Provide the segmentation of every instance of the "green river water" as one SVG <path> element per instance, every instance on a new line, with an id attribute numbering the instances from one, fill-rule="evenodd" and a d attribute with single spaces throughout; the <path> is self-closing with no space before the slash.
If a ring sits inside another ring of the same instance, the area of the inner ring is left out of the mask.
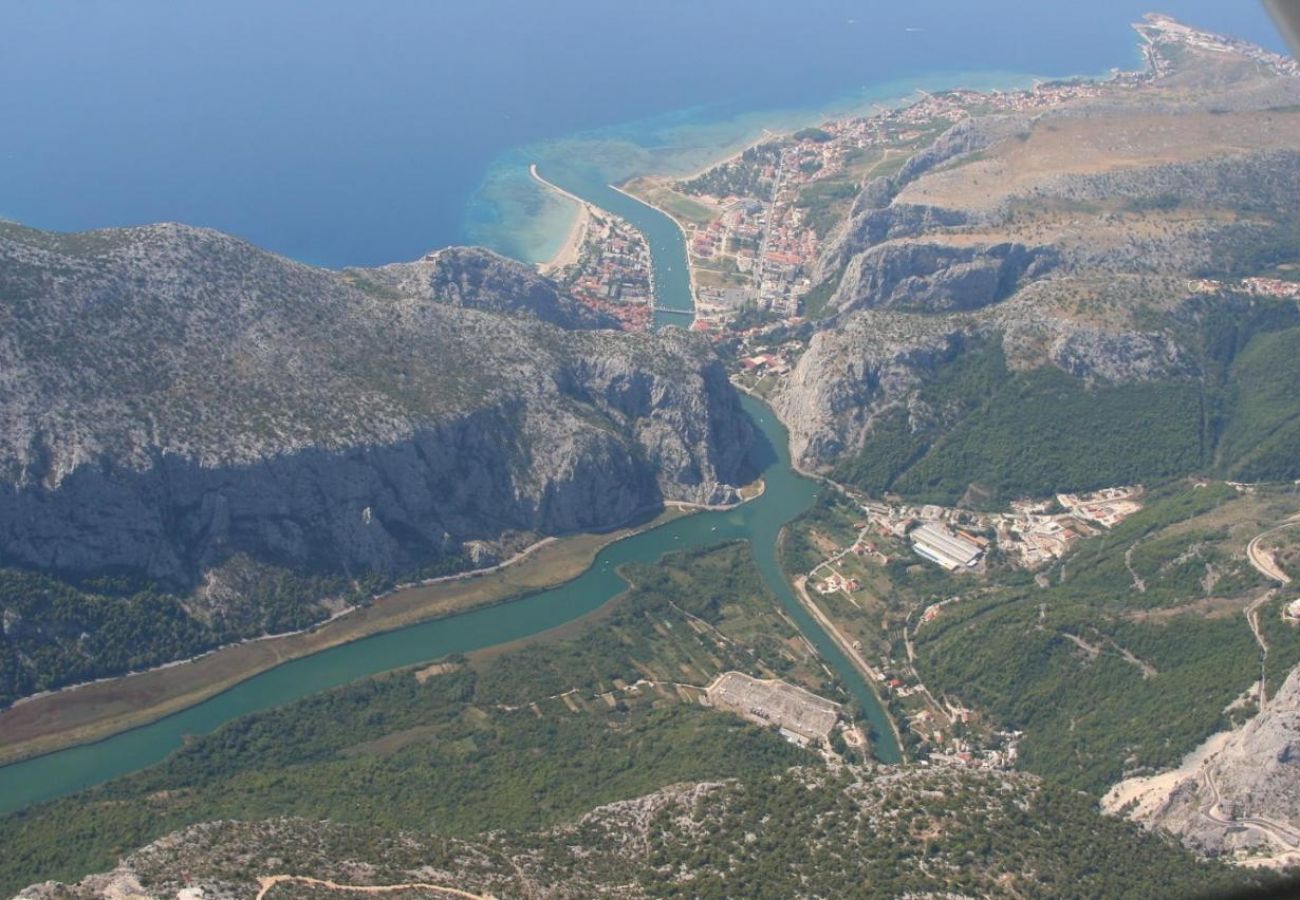
<path id="1" fill-rule="evenodd" d="M 286 703 L 309 694 L 378 673 L 523 638 L 569 622 L 604 605 L 628 587 L 616 570 L 625 563 L 653 563 L 665 553 L 740 539 L 750 541 L 762 577 L 782 606 L 863 708 L 876 734 L 875 753 L 882 762 L 896 762 L 900 756 L 888 720 L 871 690 L 834 643 L 799 604 L 776 559 L 780 528 L 812 506 L 820 485 L 795 473 L 790 464 L 786 431 L 768 407 L 756 398 L 741 398 L 760 435 L 755 457 L 767 486 L 761 496 L 732 510 L 705 512 L 678 519 L 607 546 L 583 575 L 561 586 L 501 604 L 372 636 L 280 665 L 181 712 L 94 743 L 77 746 L 0 768 L 0 814 L 52 799 L 159 762 L 188 736 L 207 733 L 236 717 Z M 657 301 L 663 309 L 692 309 L 683 243 L 676 225 L 664 215 L 609 188 L 570 181 L 561 186 L 627 218 L 647 234 L 655 260 Z M 662 321 L 689 322 L 689 317 L 668 315 Z"/>

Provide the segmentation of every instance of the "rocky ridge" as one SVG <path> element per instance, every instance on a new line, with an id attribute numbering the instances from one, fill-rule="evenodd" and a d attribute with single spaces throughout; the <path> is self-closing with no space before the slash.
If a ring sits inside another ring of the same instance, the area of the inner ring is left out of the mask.
<path id="1" fill-rule="evenodd" d="M 620 327 L 616 319 L 581 303 L 563 291 L 558 284 L 513 261 L 482 248 L 470 247 L 452 247 L 432 252 L 417 261 L 391 264 L 375 268 L 346 270 L 345 276 L 364 289 L 385 291 L 412 300 L 533 318 L 569 329 L 591 328 L 611 329 Z"/>
<path id="2" fill-rule="evenodd" d="M 288 261 L 213 231 L 170 224 L 64 236 L 5 224 L 0 230 L 0 561 L 76 575 L 130 569 L 173 589 L 196 584 L 207 570 L 238 553 L 287 567 L 393 574 L 461 554 L 483 563 L 536 536 L 612 526 L 667 499 L 715 504 L 731 499 L 752 434 L 723 369 L 704 343 L 681 332 L 653 335 L 564 330 L 540 318 L 592 326 L 553 285 L 517 264 L 478 251 L 454 251 L 378 273 L 338 273 Z"/>
<path id="3" fill-rule="evenodd" d="M 1125 813 L 1148 828 L 1158 828 L 1176 835 L 1184 844 L 1202 854 L 1261 858 L 1276 866 L 1300 864 L 1300 668 L 1293 670 L 1263 711 L 1237 730 L 1214 737 L 1174 772 L 1132 779 L 1115 786 L 1102 803 L 1110 812 Z"/>
<path id="4" fill-rule="evenodd" d="M 979 896 L 1032 893 L 1082 897 L 1142 893 L 1182 866 L 1178 878 L 1221 887 L 1243 879 L 1218 869 L 1189 870 L 1192 860 L 1167 845 L 1097 816 L 1079 799 L 1051 795 L 1036 778 L 1019 773 L 967 772 L 949 769 L 846 767 L 833 770 L 798 768 L 771 778 L 675 785 L 644 796 L 599 807 L 577 821 L 532 834 L 492 832 L 467 840 L 289 818 L 264 822 L 212 822 L 178 831 L 126 857 L 115 870 L 69 885 L 48 882 L 20 891 L 23 900 L 122 896 L 231 898 L 251 896 L 278 875 L 304 876 L 342 886 L 425 884 L 492 897 L 653 897 L 685 892 L 697 896 L 841 896 L 865 891 L 874 896 Z M 1098 845 L 1110 851 L 1105 867 L 1094 863 Z M 270 896 L 293 896 L 294 884 L 285 884 Z M 897 865 L 920 853 L 925 865 Z M 325 895 L 351 896 L 348 890 L 334 887 Z"/>
<path id="5" fill-rule="evenodd" d="M 1163 65 L 1169 42 L 1152 49 L 1158 76 L 1142 87 L 1036 114 L 1003 114 L 970 118 L 956 124 L 894 174 L 869 181 L 817 260 L 813 280 L 831 288 L 826 312 L 792 374 L 772 398 L 791 431 L 793 457 L 805 468 L 823 472 L 862 451 L 881 417 L 904 409 L 914 433 L 923 430 L 942 413 L 917 402 L 917 390 L 970 348 L 999 342 L 1012 369 L 1056 367 L 1091 384 L 1203 378 L 1205 362 L 1179 325 L 1200 301 L 1190 296 L 1187 280 L 1205 273 L 1230 278 L 1255 273 L 1274 247 L 1292 246 L 1300 206 L 1299 79 L 1278 67 L 1261 67 L 1243 48 L 1211 53 L 1175 42 L 1183 53 L 1176 64 Z"/>

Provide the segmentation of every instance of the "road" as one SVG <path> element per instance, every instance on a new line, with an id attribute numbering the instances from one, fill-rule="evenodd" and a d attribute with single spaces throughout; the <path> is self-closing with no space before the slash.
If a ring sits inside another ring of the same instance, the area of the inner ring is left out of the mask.
<path id="1" fill-rule="evenodd" d="M 765 213 L 763 239 L 760 246 L 757 263 L 755 267 L 756 277 L 756 290 L 758 294 L 758 299 L 761 300 L 766 266 L 766 259 L 773 223 L 774 214 L 777 200 L 784 174 L 784 151 L 778 155 L 778 163 L 771 194 L 771 198 Z"/>
<path id="2" fill-rule="evenodd" d="M 1147 588 L 1144 579 L 1142 579 L 1132 565 L 1132 556 L 1141 540 L 1139 537 L 1126 551 L 1124 555 L 1124 561 L 1127 569 L 1132 578 L 1135 589 L 1140 593 L 1145 593 Z"/>
<path id="3" fill-rule="evenodd" d="M 1262 540 L 1278 531 L 1300 523 L 1300 514 L 1260 533 L 1249 542 L 1246 549 L 1248 561 L 1262 575 L 1283 585 L 1289 584 L 1291 579 L 1277 564 L 1272 554 L 1261 547 Z M 1269 647 L 1259 625 L 1259 610 L 1275 596 L 1276 590 L 1270 590 L 1263 593 L 1245 609 L 1244 614 L 1254 637 L 1261 650 L 1260 675 L 1258 702 L 1260 712 L 1264 711 L 1267 697 L 1266 684 L 1266 670 Z"/>
<path id="4" fill-rule="evenodd" d="M 489 895 L 479 895 L 444 886 L 417 882 L 389 885 L 349 885 L 307 876 L 281 874 L 258 878 L 260 889 L 256 896 L 256 900 L 263 900 L 276 885 L 291 882 L 350 893 L 381 894 L 405 891 L 425 891 L 434 892 L 434 896 L 438 896 L 463 900 L 495 900 Z"/>
<path id="5" fill-rule="evenodd" d="M 1260 817 L 1234 817 L 1223 814 L 1221 792 L 1208 765 L 1199 773 L 1198 780 L 1208 798 L 1199 810 L 1210 822 L 1229 828 L 1248 828 L 1261 832 L 1275 844 L 1287 851 L 1300 850 L 1300 831 L 1290 824 Z M 1300 516 L 1294 516 L 1284 522 L 1262 532 L 1247 544 L 1247 557 L 1251 565 L 1265 577 L 1282 585 L 1290 584 L 1291 579 L 1277 564 L 1271 553 L 1261 548 L 1262 540 L 1277 531 L 1300 523 Z M 1244 613 L 1253 635 L 1261 650 L 1261 666 L 1258 701 L 1260 714 L 1265 711 L 1267 694 L 1265 677 L 1269 647 L 1260 627 L 1258 611 L 1276 596 L 1276 588 L 1264 592 L 1247 606 Z"/>
<path id="6" fill-rule="evenodd" d="M 882 675 L 866 661 L 855 647 L 813 600 L 806 588 L 807 576 L 802 576 L 794 580 L 795 594 L 805 608 L 838 646 L 849 660 L 851 665 L 861 674 L 872 691 L 878 694 L 876 686 L 882 679 Z M 904 752 L 902 738 L 898 726 L 882 701 L 880 705 L 890 726 L 900 753 Z"/>
<path id="7" fill-rule="evenodd" d="M 1236 818 L 1224 816 L 1220 811 L 1221 797 L 1218 787 L 1210 770 L 1206 768 L 1201 772 L 1200 781 L 1210 796 L 1209 802 L 1201 807 L 1202 814 L 1208 819 L 1216 824 L 1227 827 L 1248 827 L 1263 833 L 1286 850 L 1294 850 L 1300 848 L 1300 833 L 1291 825 L 1274 820 L 1256 817 L 1246 817 Z"/>
<path id="8" fill-rule="evenodd" d="M 1278 531 L 1300 523 L 1300 516 L 1293 516 L 1288 520 L 1261 533 L 1251 540 L 1247 546 L 1247 557 L 1252 566 L 1264 576 L 1283 585 L 1290 584 L 1291 578 L 1277 564 L 1272 554 L 1265 550 L 1260 545 L 1264 538 Z"/>
<path id="9" fill-rule="evenodd" d="M 1106 642 L 1114 649 L 1115 654 L 1139 670 L 1144 679 L 1151 678 L 1158 674 L 1158 670 L 1150 663 L 1136 656 L 1130 651 L 1107 638 Z M 1105 648 L 1091 643 L 1079 636 L 1060 630 L 1059 634 L 1085 651 L 1093 658 L 1097 657 L 1108 652 Z"/>

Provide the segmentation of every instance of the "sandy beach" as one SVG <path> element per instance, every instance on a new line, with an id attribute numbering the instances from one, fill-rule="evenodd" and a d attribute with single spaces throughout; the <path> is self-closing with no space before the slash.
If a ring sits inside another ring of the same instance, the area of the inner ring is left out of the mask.
<path id="1" fill-rule="evenodd" d="M 530 175 L 540 184 L 578 205 L 578 211 L 564 242 L 551 259 L 538 265 L 539 272 L 544 275 L 549 275 L 577 263 L 580 257 L 580 252 L 586 238 L 593 210 L 591 204 L 548 181 L 540 173 L 537 166 L 534 162 L 530 167 Z"/>

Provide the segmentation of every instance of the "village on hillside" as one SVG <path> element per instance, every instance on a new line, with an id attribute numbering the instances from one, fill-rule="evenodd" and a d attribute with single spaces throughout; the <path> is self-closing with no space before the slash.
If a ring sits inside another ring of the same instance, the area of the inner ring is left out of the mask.
<path id="1" fill-rule="evenodd" d="M 980 593 L 981 577 L 996 550 L 1003 565 L 1034 570 L 1063 555 L 1077 540 L 1109 530 L 1142 508 L 1142 486 L 1120 486 L 1082 494 L 1062 493 L 1047 499 L 1014 501 L 1004 512 L 984 512 L 937 505 L 875 500 L 837 484 L 837 500 L 820 524 L 811 525 L 808 535 L 821 558 L 797 583 L 804 603 L 876 687 L 897 719 L 907 723 L 907 732 L 920 742 L 917 749 L 929 763 L 998 768 L 1015 765 L 1020 734 L 993 729 L 951 697 L 933 695 L 913 666 L 912 639 L 954 605 Z M 941 571 L 973 578 L 970 589 L 897 608 L 890 571 L 897 564 L 907 568 L 932 566 Z"/>
<path id="2" fill-rule="evenodd" d="M 1032 570 L 1063 556 L 1077 540 L 1111 529 L 1142 508 L 1143 489 L 1140 485 L 1108 488 L 1085 494 L 1061 493 L 1050 499 L 1012 501 L 1007 512 L 989 513 L 930 504 L 891 503 L 863 498 L 843 488 L 864 514 L 852 527 L 860 533 L 858 539 L 846 548 L 845 555 L 872 559 L 884 565 L 905 546 L 913 554 L 950 572 L 981 571 L 987 552 L 996 547 L 1010 565 Z M 833 570 L 824 581 L 812 585 L 821 594 L 852 588 L 853 580 Z"/>
<path id="3" fill-rule="evenodd" d="M 624 184 L 622 189 L 675 219 L 685 233 L 696 312 L 695 330 L 727 330 L 744 310 L 759 310 L 771 319 L 797 325 L 799 318 L 817 314 L 829 298 L 814 290 L 814 266 L 823 245 L 868 181 L 899 172 L 913 155 L 959 121 L 992 113 L 1036 113 L 1141 87 L 1167 73 L 1178 44 L 1206 50 L 1249 54 L 1263 67 L 1280 74 L 1295 74 L 1298 65 L 1290 58 L 1195 29 L 1154 13 L 1137 26 L 1148 65 L 1141 71 L 1116 72 L 1106 80 L 1078 79 L 1038 82 L 1025 89 L 983 92 L 965 88 L 921 94 L 914 102 L 894 108 L 878 107 L 869 115 L 830 121 L 786 135 L 768 133 L 748 148 L 692 176 L 683 178 L 641 177 Z M 578 259 L 557 273 L 580 300 L 618 317 L 629 330 L 650 327 L 654 288 L 650 254 L 641 234 L 624 220 L 588 206 L 592 218 L 582 237 Z M 1255 278 L 1232 286 L 1204 280 L 1189 286 L 1195 293 L 1229 289 L 1270 296 L 1300 298 L 1298 283 Z"/>

